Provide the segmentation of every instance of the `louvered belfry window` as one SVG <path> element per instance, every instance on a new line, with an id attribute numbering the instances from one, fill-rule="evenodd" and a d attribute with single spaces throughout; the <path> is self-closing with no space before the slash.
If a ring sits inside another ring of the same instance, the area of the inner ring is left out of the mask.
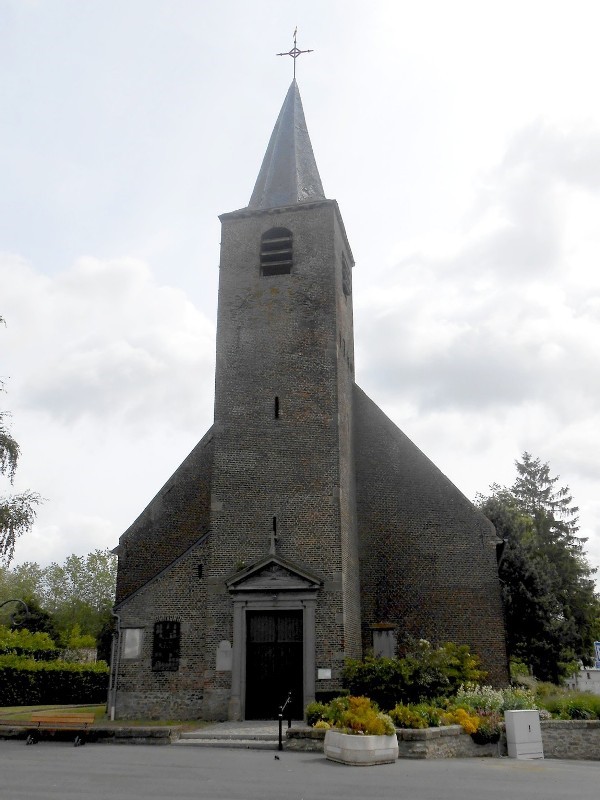
<path id="1" fill-rule="evenodd" d="M 154 626 L 152 657 L 152 671 L 178 671 L 179 667 L 180 651 L 180 621 L 157 621 Z"/>
<path id="2" fill-rule="evenodd" d="M 287 274 L 291 272 L 293 260 L 292 239 L 292 235 L 291 231 L 285 228 L 273 228 L 262 235 L 261 240 L 260 260 L 261 272 L 262 276 L 273 276 Z"/>

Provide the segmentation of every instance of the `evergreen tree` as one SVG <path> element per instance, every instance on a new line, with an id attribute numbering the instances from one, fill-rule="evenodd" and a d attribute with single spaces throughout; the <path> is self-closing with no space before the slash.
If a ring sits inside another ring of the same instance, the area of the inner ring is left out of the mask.
<path id="1" fill-rule="evenodd" d="M 558 487 L 558 478 L 551 475 L 549 465 L 525 452 L 521 461 L 516 461 L 517 477 L 512 487 L 504 489 L 494 484 L 488 497 L 478 496 L 478 504 L 495 525 L 498 535 L 504 542 L 504 549 L 499 562 L 499 570 L 505 614 L 509 655 L 528 664 L 538 678 L 558 682 L 575 666 L 577 658 L 587 662 L 591 659 L 600 606 L 593 579 L 594 569 L 589 565 L 584 552 L 585 539 L 577 536 L 578 526 L 577 509 L 568 487 Z"/>

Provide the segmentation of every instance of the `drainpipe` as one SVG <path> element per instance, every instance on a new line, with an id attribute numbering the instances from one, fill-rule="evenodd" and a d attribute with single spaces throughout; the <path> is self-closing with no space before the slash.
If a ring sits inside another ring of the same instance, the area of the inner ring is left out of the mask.
<path id="1" fill-rule="evenodd" d="M 116 633 L 113 637 L 111 652 L 111 666 L 109 692 L 109 717 L 111 721 L 115 721 L 116 694 L 117 690 L 118 674 L 120 663 L 120 654 L 121 648 L 120 644 L 121 626 L 121 617 L 112 610 L 111 615 L 117 619 L 117 628 Z"/>

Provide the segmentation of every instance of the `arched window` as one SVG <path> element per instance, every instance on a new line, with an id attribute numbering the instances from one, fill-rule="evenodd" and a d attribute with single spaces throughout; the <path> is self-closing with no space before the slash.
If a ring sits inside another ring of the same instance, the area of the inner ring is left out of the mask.
<path id="1" fill-rule="evenodd" d="M 260 260 L 261 274 L 264 276 L 270 276 L 290 274 L 293 261 L 292 240 L 292 232 L 285 228 L 273 228 L 263 234 L 261 238 Z"/>

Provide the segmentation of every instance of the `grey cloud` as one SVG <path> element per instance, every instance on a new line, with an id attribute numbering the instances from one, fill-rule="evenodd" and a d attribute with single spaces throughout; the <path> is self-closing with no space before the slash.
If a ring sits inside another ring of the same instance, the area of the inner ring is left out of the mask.
<path id="1" fill-rule="evenodd" d="M 536 125 L 517 136 L 501 166 L 492 172 L 457 249 L 445 256 L 429 254 L 426 241 L 421 249 L 399 263 L 394 270 L 395 285 L 370 299 L 370 306 L 357 309 L 357 324 L 370 320 L 356 348 L 359 377 L 364 353 L 366 382 L 386 395 L 402 398 L 424 411 L 499 408 L 535 402 L 549 405 L 560 420 L 595 409 L 600 388 L 597 366 L 600 356 L 600 323 L 597 289 L 589 285 L 583 291 L 581 279 L 572 282 L 565 220 L 570 196 L 559 190 L 567 177 L 574 180 L 580 173 L 572 165 L 586 162 L 593 166 L 600 155 L 600 136 L 567 137 Z"/>

